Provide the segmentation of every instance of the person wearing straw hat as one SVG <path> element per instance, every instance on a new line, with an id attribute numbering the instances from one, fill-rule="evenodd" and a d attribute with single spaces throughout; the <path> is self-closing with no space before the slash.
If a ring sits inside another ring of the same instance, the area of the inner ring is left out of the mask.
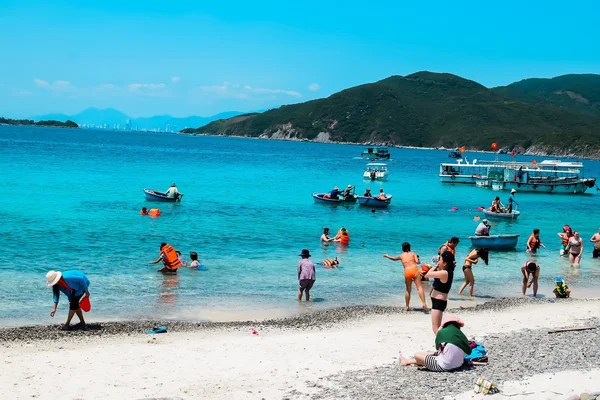
<path id="1" fill-rule="evenodd" d="M 400 361 L 403 366 L 415 365 L 424 367 L 428 370 L 435 372 L 442 372 L 451 371 L 461 367 L 464 364 L 465 356 L 469 355 L 472 351 L 467 338 L 461 330 L 464 324 L 457 315 L 450 314 L 446 314 L 443 319 L 440 328 L 436 335 L 435 342 L 436 352 L 434 354 L 423 352 L 416 353 L 413 358 L 406 358 L 400 355 Z"/>
<path id="2" fill-rule="evenodd" d="M 50 317 L 54 317 L 59 301 L 61 292 L 67 296 L 70 304 L 68 316 L 66 323 L 62 327 L 63 330 L 69 330 L 71 321 L 76 313 L 80 321 L 79 326 L 85 330 L 86 324 L 79 303 L 84 294 L 89 298 L 89 292 L 88 290 L 90 282 L 86 275 L 82 272 L 77 270 L 68 270 L 63 272 L 57 271 L 49 271 L 46 275 L 46 286 L 52 288 L 53 294 L 54 307 L 50 313 Z"/>
<path id="3" fill-rule="evenodd" d="M 308 249 L 303 249 L 299 255 L 299 256 L 303 258 L 299 261 L 297 270 L 299 283 L 298 301 L 301 301 L 303 293 L 305 293 L 306 302 L 310 300 L 310 290 L 313 286 L 316 279 L 316 272 L 314 263 L 309 259 L 311 257 L 310 253 Z"/>

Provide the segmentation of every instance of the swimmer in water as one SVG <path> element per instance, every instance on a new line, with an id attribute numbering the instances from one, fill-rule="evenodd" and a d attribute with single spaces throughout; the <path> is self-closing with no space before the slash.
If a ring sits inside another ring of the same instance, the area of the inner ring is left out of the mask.
<path id="1" fill-rule="evenodd" d="M 143 207 L 140 211 L 140 215 L 148 215 L 149 212 L 148 211 L 146 207 Z"/>
<path id="2" fill-rule="evenodd" d="M 410 243 L 406 242 L 402 244 L 402 249 L 403 253 L 394 257 L 384 254 L 383 257 L 393 261 L 401 261 L 404 268 L 405 286 L 406 284 L 405 301 L 406 303 L 405 310 L 409 312 L 409 307 L 413 281 L 414 281 L 420 298 L 422 302 L 423 310 L 428 311 L 423 289 L 421 282 L 421 274 L 418 265 L 420 262 L 418 255 L 411 251 Z"/>
<path id="3" fill-rule="evenodd" d="M 324 268 L 329 269 L 336 268 L 339 266 L 339 262 L 337 258 L 337 257 L 334 259 L 328 258 L 322 261 L 321 265 L 322 264 Z"/>
<path id="4" fill-rule="evenodd" d="M 332 242 L 336 239 L 335 238 L 331 238 L 329 237 L 330 229 L 326 227 L 324 228 L 323 229 L 323 233 L 320 239 L 321 241 L 326 243 L 331 242 Z"/>

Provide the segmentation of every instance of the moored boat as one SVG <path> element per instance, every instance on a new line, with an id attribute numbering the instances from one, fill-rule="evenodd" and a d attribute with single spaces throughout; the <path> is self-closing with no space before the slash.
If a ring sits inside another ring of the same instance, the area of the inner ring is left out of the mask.
<path id="1" fill-rule="evenodd" d="M 161 202 L 180 202 L 183 195 L 179 195 L 176 197 L 170 197 L 166 194 L 152 189 L 143 189 L 144 195 L 146 200 L 150 201 Z"/>
<path id="2" fill-rule="evenodd" d="M 355 203 L 357 199 L 357 195 L 351 195 L 344 198 L 333 199 L 329 198 L 329 193 L 315 193 L 317 192 L 311 194 L 315 203 L 328 204 L 342 204 Z"/>
<path id="3" fill-rule="evenodd" d="M 512 219 L 510 220 L 516 219 L 521 215 L 520 211 L 514 210 L 510 213 L 506 212 L 502 213 L 498 213 L 483 209 L 482 211 L 486 216 L 487 218 L 491 218 L 491 219 L 495 218 L 502 219 Z"/>
<path id="4" fill-rule="evenodd" d="M 377 208 L 387 208 L 390 204 L 392 199 L 392 195 L 387 195 L 385 200 L 382 200 L 375 197 L 372 197 L 358 196 L 358 199 L 359 205 L 363 206 L 367 206 Z"/>
<path id="5" fill-rule="evenodd" d="M 387 167 L 387 164 L 383 163 L 367 163 L 365 171 L 363 174 L 363 178 L 373 180 L 386 180 L 388 175 L 389 175 L 389 171 Z"/>
<path id="6" fill-rule="evenodd" d="M 470 236 L 469 238 L 471 241 L 472 247 L 479 248 L 485 248 L 497 250 L 508 250 L 516 248 L 518 242 L 519 234 L 508 234 L 506 235 L 475 236 Z"/>
<path id="7" fill-rule="evenodd" d="M 361 154 L 362 158 L 379 159 L 390 159 L 390 155 L 388 147 L 366 147 Z"/>

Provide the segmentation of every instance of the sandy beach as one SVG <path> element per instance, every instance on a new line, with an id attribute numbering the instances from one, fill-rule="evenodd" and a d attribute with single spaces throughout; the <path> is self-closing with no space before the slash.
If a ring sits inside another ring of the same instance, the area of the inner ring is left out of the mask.
<path id="1" fill-rule="evenodd" d="M 482 341 L 489 351 L 490 365 L 460 372 L 436 374 L 398 366 L 398 355 L 433 349 L 434 336 L 430 328 L 430 317 L 420 312 L 404 313 L 393 307 L 353 307 L 321 311 L 295 318 L 259 322 L 219 323 L 170 323 L 167 334 L 149 335 L 144 332 L 160 322 L 143 321 L 103 324 L 87 332 L 60 332 L 56 326 L 0 329 L 1 352 L 5 368 L 0 384 L 0 397 L 15 399 L 146 399 L 150 398 L 191 399 L 201 398 L 220 399 L 381 398 L 475 398 L 472 389 L 477 376 L 482 375 L 495 382 L 505 394 L 537 393 L 536 398 L 565 398 L 574 393 L 598 390 L 600 332 L 596 330 L 547 334 L 548 329 L 582 326 L 597 326 L 600 316 L 600 299 L 556 301 L 524 299 L 506 299 L 490 302 L 471 309 L 454 310 L 466 323 L 464 330 L 468 337 Z M 546 374 L 560 373 L 550 380 Z"/>

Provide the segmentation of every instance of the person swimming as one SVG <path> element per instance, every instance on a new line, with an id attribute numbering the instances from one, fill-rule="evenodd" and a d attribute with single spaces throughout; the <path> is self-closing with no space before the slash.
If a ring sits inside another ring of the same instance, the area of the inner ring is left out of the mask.
<path id="1" fill-rule="evenodd" d="M 149 213 L 146 207 L 144 207 L 140 210 L 139 214 L 142 215 L 148 215 Z"/>
<path id="2" fill-rule="evenodd" d="M 324 227 L 326 228 L 323 228 L 323 233 L 320 238 L 321 241 L 324 242 L 331 242 L 335 240 L 337 238 L 333 238 L 329 237 L 330 230 L 328 227 Z"/>
<path id="3" fill-rule="evenodd" d="M 402 245 L 402 249 L 403 253 L 394 257 L 384 254 L 383 257 L 393 261 L 401 261 L 404 268 L 404 274 L 406 287 L 405 298 L 406 305 L 404 310 L 409 311 L 409 307 L 412 288 L 412 282 L 414 281 L 417 288 L 418 294 L 422 302 L 424 312 L 428 310 L 421 281 L 421 274 L 418 265 L 420 262 L 418 255 L 411 251 L 411 244 L 405 241 Z"/>
<path id="4" fill-rule="evenodd" d="M 327 258 L 321 262 L 321 264 L 324 268 L 329 269 L 336 268 L 339 266 L 339 262 L 337 258 L 337 256 L 335 259 Z"/>

